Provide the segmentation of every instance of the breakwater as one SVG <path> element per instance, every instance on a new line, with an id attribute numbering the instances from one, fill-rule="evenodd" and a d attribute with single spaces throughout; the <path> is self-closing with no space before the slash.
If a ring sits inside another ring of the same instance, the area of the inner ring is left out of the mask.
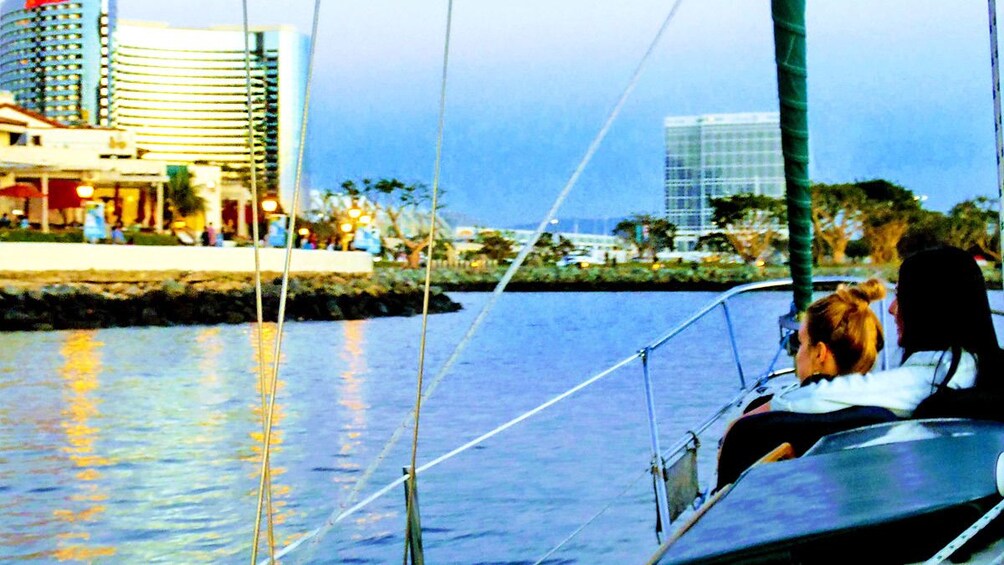
<path id="1" fill-rule="evenodd" d="M 254 278 L 250 275 L 229 273 L 149 272 L 90 272 L 0 273 L 0 331 L 238 323 L 257 320 Z M 287 296 L 285 320 L 340 320 L 421 314 L 423 291 L 419 283 L 406 277 L 352 276 L 325 274 L 299 274 L 291 276 Z M 278 313 L 282 279 L 275 273 L 262 274 L 262 304 L 264 321 L 276 321 Z M 458 311 L 461 307 L 437 288 L 430 295 L 430 313 Z"/>

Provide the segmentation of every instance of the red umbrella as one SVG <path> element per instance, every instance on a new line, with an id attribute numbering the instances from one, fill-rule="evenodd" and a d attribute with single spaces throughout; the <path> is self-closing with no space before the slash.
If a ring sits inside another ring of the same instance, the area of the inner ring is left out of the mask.
<path id="1" fill-rule="evenodd" d="M 16 198 L 44 198 L 43 193 L 35 185 L 27 183 L 18 183 L 11 186 L 0 189 L 0 196 Z"/>

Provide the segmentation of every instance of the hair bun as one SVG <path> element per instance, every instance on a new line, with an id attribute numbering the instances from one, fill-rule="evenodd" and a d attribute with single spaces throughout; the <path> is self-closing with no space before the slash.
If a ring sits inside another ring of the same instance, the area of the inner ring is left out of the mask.
<path id="1" fill-rule="evenodd" d="M 883 282 L 876 278 L 872 278 L 861 283 L 850 286 L 848 289 L 854 296 L 867 303 L 882 299 L 886 296 L 887 292 L 886 286 Z"/>

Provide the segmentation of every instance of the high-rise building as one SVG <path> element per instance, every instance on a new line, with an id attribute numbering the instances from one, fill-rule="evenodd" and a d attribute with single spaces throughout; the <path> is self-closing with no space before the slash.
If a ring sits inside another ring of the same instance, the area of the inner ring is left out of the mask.
<path id="1" fill-rule="evenodd" d="M 678 117 L 667 117 L 664 122 L 666 145 L 665 178 L 665 210 L 667 219 L 677 226 L 677 247 L 681 250 L 693 250 L 698 238 L 718 230 L 713 224 L 710 199 L 745 193 L 782 197 L 785 192 L 785 184 L 778 113 L 741 113 Z"/>
<path id="2" fill-rule="evenodd" d="M 109 125 L 114 88 L 111 76 L 111 55 L 114 49 L 112 34 L 116 17 L 116 0 L 4 0 L 0 6 L 0 89 L 12 92 L 20 106 L 60 122 L 70 124 Z"/>
<path id="3" fill-rule="evenodd" d="M 199 29 L 173 28 L 166 25 L 121 21 L 116 29 L 113 74 L 116 85 L 112 124 L 136 132 L 137 145 L 148 152 L 147 157 L 168 161 L 211 164 L 223 167 L 223 182 L 249 186 L 250 159 L 244 30 L 238 26 Z M 255 157 L 259 190 L 275 192 L 287 208 L 292 201 L 306 83 L 308 40 L 289 25 L 251 29 L 249 38 Z"/>

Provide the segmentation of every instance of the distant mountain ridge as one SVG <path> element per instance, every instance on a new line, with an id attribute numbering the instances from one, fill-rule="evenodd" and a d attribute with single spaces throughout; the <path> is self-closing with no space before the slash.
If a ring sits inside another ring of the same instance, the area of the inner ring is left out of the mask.
<path id="1" fill-rule="evenodd" d="M 550 227 L 547 231 L 552 232 L 611 235 L 613 228 L 625 217 L 612 217 L 610 218 L 561 218 L 555 226 Z M 514 224 L 502 226 L 496 226 L 484 223 L 470 215 L 450 210 L 440 214 L 449 224 L 455 227 L 460 226 L 474 226 L 510 230 L 535 230 L 540 222 Z"/>
<path id="2" fill-rule="evenodd" d="M 551 232 L 570 233 L 597 234 L 600 235 L 611 235 L 614 228 L 624 218 L 618 217 L 613 218 L 561 218 L 556 226 L 550 227 L 547 231 Z M 503 229 L 510 229 L 533 230 L 538 227 L 539 223 L 527 223 L 507 226 Z"/>

